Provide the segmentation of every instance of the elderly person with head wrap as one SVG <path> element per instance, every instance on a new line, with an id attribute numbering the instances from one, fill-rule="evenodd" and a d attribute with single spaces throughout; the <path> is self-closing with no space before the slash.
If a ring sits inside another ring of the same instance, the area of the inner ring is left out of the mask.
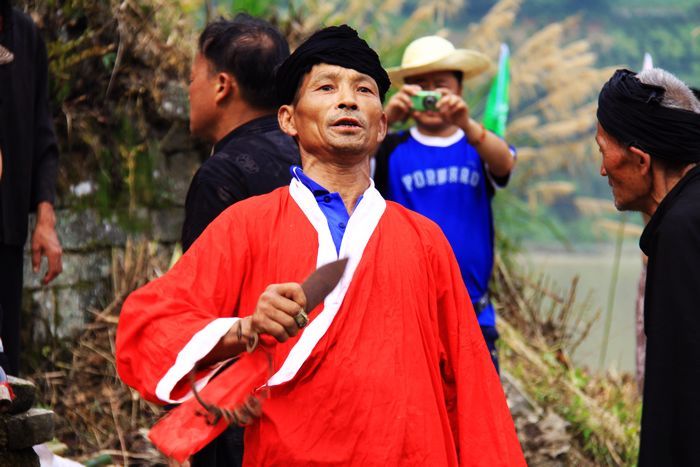
<path id="1" fill-rule="evenodd" d="M 502 389 L 480 332 L 453 254 L 442 232 L 432 221 L 383 199 L 371 181 L 369 160 L 386 133 L 386 119 L 381 104 L 390 82 L 375 53 L 349 26 L 323 28 L 304 43 L 278 69 L 279 123 L 298 142 L 303 167 L 292 167 L 290 186 L 237 203 L 217 218 L 169 273 L 133 293 L 124 304 L 117 334 L 117 363 L 120 376 L 149 400 L 162 403 L 185 401 L 151 430 L 151 440 L 169 457 L 182 462 L 231 422 L 247 424 L 243 465 L 377 465 L 388 466 L 525 465 Z M 317 308 L 299 283 L 319 266 L 346 257 L 345 275 Z M 225 362 L 242 354 L 239 362 L 225 368 Z"/>
<path id="2" fill-rule="evenodd" d="M 618 70 L 604 86 L 599 96 L 597 141 L 602 157 L 601 175 L 608 178 L 618 210 L 636 210 L 651 216 L 640 240 L 640 247 L 648 257 L 645 306 L 645 329 L 647 345 L 639 466 L 668 466 L 697 465 L 700 461 L 696 445 L 700 435 L 700 400 L 697 395 L 700 383 L 700 200 L 700 103 L 686 85 L 669 73 L 659 69 L 650 69 L 637 74 L 627 70 Z"/>

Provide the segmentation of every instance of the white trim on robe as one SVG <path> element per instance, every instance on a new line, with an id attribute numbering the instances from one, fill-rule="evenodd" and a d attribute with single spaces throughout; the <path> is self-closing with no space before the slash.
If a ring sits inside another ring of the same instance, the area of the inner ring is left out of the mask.
<path id="1" fill-rule="evenodd" d="M 266 383 L 270 386 L 279 385 L 292 379 L 320 340 L 325 335 L 340 307 L 368 242 L 386 208 L 386 202 L 375 188 L 373 180 L 350 217 L 338 254 L 330 232 L 327 219 L 321 210 L 313 194 L 295 177 L 291 182 L 289 190 L 291 196 L 317 232 L 319 246 L 316 264 L 317 268 L 340 258 L 348 258 L 346 269 L 338 285 L 324 300 L 324 310 L 306 327 L 280 368 Z M 195 334 L 179 353 L 174 364 L 157 384 L 156 395 L 160 400 L 170 403 L 180 403 L 194 396 L 190 390 L 183 398 L 172 399 L 171 394 L 176 385 L 189 374 L 199 360 L 206 356 L 240 317 L 217 318 Z M 194 383 L 199 392 L 225 362 L 221 362 Z"/>
<path id="2" fill-rule="evenodd" d="M 348 258 L 346 269 L 338 285 L 324 300 L 324 308 L 318 316 L 309 323 L 279 369 L 267 382 L 268 387 L 291 381 L 308 358 L 315 347 L 328 330 L 342 303 L 369 240 L 386 208 L 386 203 L 374 186 L 374 182 L 370 178 L 370 184 L 349 219 L 338 254 L 332 238 L 326 217 L 321 210 L 314 196 L 308 188 L 295 177 L 290 184 L 290 194 L 317 232 L 319 248 L 317 258 L 317 268 L 340 258 Z"/>
<path id="3" fill-rule="evenodd" d="M 182 403 L 195 395 L 191 389 L 184 397 L 177 399 L 172 399 L 171 394 L 176 385 L 191 372 L 197 362 L 207 355 L 240 317 L 228 317 L 215 319 L 194 335 L 178 354 L 174 364 L 157 384 L 155 394 L 161 400 L 168 403 Z M 195 382 L 195 388 L 200 392 L 217 370 L 229 360 L 218 363 Z"/>

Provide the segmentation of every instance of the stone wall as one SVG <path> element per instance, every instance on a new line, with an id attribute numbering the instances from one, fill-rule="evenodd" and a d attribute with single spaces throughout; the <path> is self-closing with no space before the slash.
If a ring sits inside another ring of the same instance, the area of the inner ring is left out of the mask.
<path id="1" fill-rule="evenodd" d="M 45 347 L 58 339 L 70 341 L 91 319 L 90 310 L 100 310 L 112 300 L 112 272 L 113 254 L 123 251 L 128 233 L 116 218 L 103 218 L 96 209 L 89 208 L 96 184 L 91 173 L 83 174 L 87 179 L 78 181 L 62 172 L 59 178 L 59 198 L 56 211 L 58 235 L 63 248 L 63 272 L 48 286 L 42 286 L 41 281 L 46 269 L 45 259 L 41 271 L 35 274 L 31 268 L 30 238 L 27 239 L 24 265 L 23 326 L 24 352 L 40 357 Z M 184 202 L 191 179 L 201 163 L 201 155 L 209 151 L 192 140 L 182 115 L 187 115 L 179 103 L 176 114 L 166 116 L 173 123 L 158 141 L 158 149 L 152 161 L 153 189 L 158 189 L 160 202 L 168 206 L 155 209 L 139 208 L 136 216 L 146 228 L 130 235 L 145 236 L 171 250 L 179 240 L 184 216 Z M 76 155 L 66 152 L 61 155 L 63 172 L 71 170 L 68 162 L 82 159 Z M 30 217 L 30 233 L 33 228 L 34 219 Z"/>
<path id="2" fill-rule="evenodd" d="M 90 321 L 90 310 L 101 310 L 112 300 L 112 282 L 111 278 L 113 255 L 123 250 L 128 235 L 116 220 L 102 219 L 94 209 L 77 211 L 69 209 L 58 209 L 57 213 L 57 232 L 63 247 L 63 271 L 48 287 L 41 284 L 46 268 L 45 259 L 40 273 L 34 273 L 31 266 L 31 254 L 28 240 L 25 256 L 24 268 L 23 331 L 28 339 L 26 349 L 29 353 L 37 351 L 55 339 L 71 339 Z M 148 231 L 139 233 L 171 249 L 179 239 L 184 215 L 183 207 L 177 206 L 145 212 L 151 227 Z"/>

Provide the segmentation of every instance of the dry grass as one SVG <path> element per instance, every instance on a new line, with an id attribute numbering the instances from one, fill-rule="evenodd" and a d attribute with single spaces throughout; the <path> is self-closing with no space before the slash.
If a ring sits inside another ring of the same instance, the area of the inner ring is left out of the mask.
<path id="1" fill-rule="evenodd" d="M 616 236 L 620 234 L 620 230 L 622 226 L 622 234 L 624 238 L 639 239 L 643 231 L 643 227 L 639 225 L 628 223 L 621 224 L 619 221 L 608 219 L 601 219 L 596 220 L 593 226 L 594 233 L 601 234 L 607 234 L 611 236 Z"/>
<path id="2" fill-rule="evenodd" d="M 606 199 L 601 199 L 589 197 L 577 197 L 574 201 L 578 210 L 584 214 L 592 217 L 607 214 L 617 214 L 618 212 L 613 203 Z"/>
<path id="3" fill-rule="evenodd" d="M 570 423 L 570 431 L 575 435 L 578 451 L 585 453 L 587 462 L 597 465 L 633 465 L 636 458 L 641 404 L 635 381 L 632 375 L 609 372 L 603 375 L 593 375 L 573 365 L 570 357 L 588 334 L 594 321 L 600 316 L 600 309 L 593 317 L 584 319 L 584 312 L 590 308 L 589 299 L 577 304 L 577 278 L 564 294 L 555 292 L 552 283 L 543 277 L 534 282 L 530 278 L 519 275 L 514 268 L 508 269 L 497 259 L 494 282 L 495 286 L 494 295 L 500 317 L 498 326 L 502 341 L 501 358 L 503 368 L 527 384 L 522 385 L 529 396 L 547 409 L 555 411 Z"/>
<path id="4" fill-rule="evenodd" d="M 564 181 L 550 181 L 546 182 L 541 182 L 537 183 L 528 190 L 528 204 L 533 213 L 539 204 L 550 205 L 554 203 L 558 199 L 564 197 L 570 197 L 575 191 L 575 186 L 573 183 Z"/>
<path id="5" fill-rule="evenodd" d="M 124 250 L 114 249 L 113 254 L 112 275 L 114 295 L 113 300 L 105 309 L 93 312 L 93 321 L 85 327 L 71 350 L 72 358 L 70 362 L 55 362 L 56 371 L 34 374 L 32 379 L 38 383 L 43 393 L 43 401 L 53 409 L 57 416 L 56 437 L 69 446 L 71 457 L 87 460 L 102 454 L 109 454 L 116 463 L 123 465 L 150 465 L 165 461 L 145 437 L 147 431 L 161 413 L 161 408 L 141 399 L 137 392 L 123 384 L 117 374 L 115 362 L 115 334 L 122 302 L 129 293 L 162 273 L 170 261 L 169 253 L 144 240 L 138 241 L 129 239 Z"/>

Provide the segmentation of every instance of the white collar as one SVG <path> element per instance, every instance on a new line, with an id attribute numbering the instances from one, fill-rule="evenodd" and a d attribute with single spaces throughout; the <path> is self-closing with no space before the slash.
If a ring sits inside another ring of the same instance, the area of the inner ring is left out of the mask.
<path id="1" fill-rule="evenodd" d="M 410 133 L 413 138 L 420 143 L 427 146 L 440 147 L 448 147 L 460 141 L 465 135 L 463 130 L 459 128 L 451 135 L 446 137 L 434 136 L 429 136 L 422 134 L 415 126 L 410 128 Z"/>
<path id="2" fill-rule="evenodd" d="M 316 345 L 328 330 L 342 304 L 355 272 L 362 258 L 366 246 L 386 208 L 386 203 L 374 186 L 374 182 L 370 178 L 370 184 L 350 217 L 338 254 L 332 239 L 327 219 L 319 207 L 315 197 L 308 188 L 295 177 L 291 181 L 289 191 L 291 196 L 317 232 L 318 242 L 317 267 L 342 258 L 349 258 L 344 274 L 336 288 L 325 298 L 323 310 L 309 324 L 293 347 L 280 368 L 267 382 L 268 386 L 275 386 L 286 382 L 294 378 L 301 366 L 308 358 Z"/>

